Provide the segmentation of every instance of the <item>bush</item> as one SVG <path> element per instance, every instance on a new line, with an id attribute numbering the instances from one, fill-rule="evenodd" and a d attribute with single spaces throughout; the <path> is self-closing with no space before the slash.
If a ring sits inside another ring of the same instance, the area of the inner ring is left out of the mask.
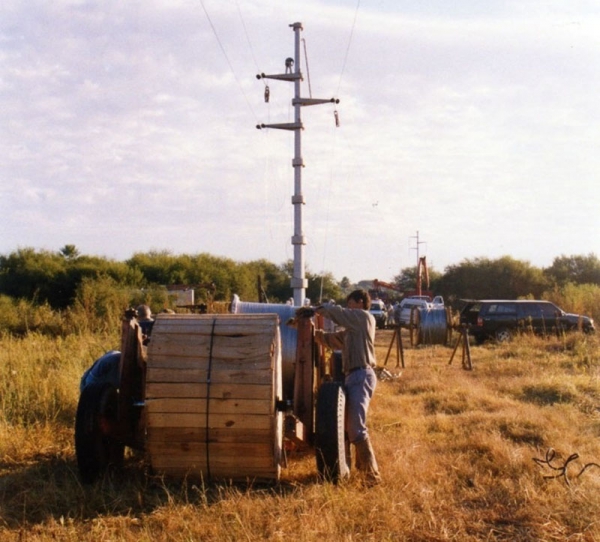
<path id="1" fill-rule="evenodd" d="M 600 321 L 600 286 L 593 284 L 578 284 L 568 283 L 562 287 L 556 287 L 552 290 L 544 293 L 543 298 L 553 302 L 565 311 L 592 317 L 596 322 Z"/>

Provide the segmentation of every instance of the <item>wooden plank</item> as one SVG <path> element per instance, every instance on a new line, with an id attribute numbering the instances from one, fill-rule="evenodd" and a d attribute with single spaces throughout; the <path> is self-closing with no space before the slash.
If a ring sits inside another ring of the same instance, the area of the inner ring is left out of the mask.
<path id="1" fill-rule="evenodd" d="M 238 427 L 242 426 L 249 429 L 269 429 L 273 423 L 273 416 L 244 415 L 244 414 L 231 415 L 223 414 L 209 414 L 208 426 L 216 428 Z M 194 427 L 198 428 L 207 426 L 206 415 L 200 414 L 178 413 L 155 413 L 147 417 L 147 427 Z"/>
<path id="2" fill-rule="evenodd" d="M 254 370 L 248 367 L 223 370 L 219 367 L 213 367 L 211 370 L 211 384 L 256 384 L 273 385 L 273 371 L 270 369 L 258 369 Z M 146 382 L 178 382 L 183 379 L 179 373 L 190 369 L 181 369 L 177 370 L 169 369 L 162 369 L 160 373 L 156 368 L 149 367 L 146 376 Z M 193 381 L 202 382 L 206 382 L 208 378 L 208 370 L 199 370 L 202 372 L 195 373 Z M 198 370 L 194 368 L 189 368 L 192 370 Z"/>
<path id="3" fill-rule="evenodd" d="M 211 452 L 209 458 L 211 470 L 216 469 L 226 469 L 234 471 L 241 471 L 244 467 L 246 471 L 251 468 L 255 468 L 267 470 L 272 469 L 276 466 L 276 460 L 271 456 L 257 456 L 247 455 L 242 458 L 239 456 L 222 456 Z M 207 468 L 207 462 L 205 454 L 176 453 L 166 452 L 168 453 L 152 455 L 152 465 L 159 465 L 163 468 L 174 467 L 179 468 L 187 466 L 196 466 L 202 469 Z"/>
<path id="4" fill-rule="evenodd" d="M 276 326 L 271 323 L 268 325 L 245 330 L 243 327 L 225 329 L 217 326 L 213 332 L 212 327 L 204 328 L 189 326 L 179 328 L 158 326 L 158 335 L 162 337 L 172 337 L 177 341 L 187 341 L 191 343 L 208 346 L 226 340 L 234 340 L 247 341 L 250 343 L 255 343 L 275 338 L 277 334 Z M 152 335 L 154 338 L 154 327 Z"/>
<path id="5" fill-rule="evenodd" d="M 274 402 L 262 400 L 248 400 L 235 398 L 227 399 L 220 399 L 212 397 L 208 399 L 172 398 L 150 399 L 146 400 L 146 411 L 149 417 L 151 417 L 158 413 L 201 414 L 205 415 L 207 410 L 211 416 L 216 415 L 234 415 L 238 414 L 251 415 L 269 415 L 274 413 L 275 407 Z"/>
<path id="6" fill-rule="evenodd" d="M 196 442 L 205 442 L 207 438 L 212 443 L 227 443 L 231 444 L 242 443 L 259 443 L 273 440 L 273 432 L 272 428 L 254 429 L 236 427 L 222 428 L 212 428 L 207 431 L 203 428 L 169 427 L 152 427 L 148 428 L 147 441 L 153 444 L 160 444 L 161 442 L 186 441 L 191 443 Z"/>
<path id="7" fill-rule="evenodd" d="M 272 401 L 274 398 L 273 388 L 270 383 L 250 384 L 229 383 L 225 384 L 216 384 L 211 382 L 208 386 L 206 382 L 178 382 L 172 383 L 166 382 L 147 383 L 146 388 L 146 400 L 161 398 L 201 398 L 206 399 L 207 395 L 215 399 L 226 399 L 233 398 L 247 400 L 257 400 Z"/>
<path id="8" fill-rule="evenodd" d="M 250 335 L 262 333 L 266 330 L 275 330 L 279 324 L 279 315 L 266 313 L 262 315 L 257 314 L 233 315 L 178 315 L 163 319 L 157 318 L 154 325 L 161 332 L 175 333 L 187 335 L 194 334 L 201 334 L 206 336 L 239 335 L 237 334 Z"/>
<path id="9" fill-rule="evenodd" d="M 197 442 L 175 441 L 173 442 L 154 442 L 152 448 L 152 453 L 153 457 L 163 455 L 178 456 L 187 462 L 199 457 L 205 460 L 207 449 L 211 460 L 218 458 L 229 458 L 229 461 L 233 460 L 242 463 L 246 463 L 247 458 L 251 457 L 264 458 L 273 457 L 274 453 L 274 449 L 272 444 L 268 442 L 256 443 L 209 443 L 207 448 L 206 442 Z"/>
<path id="10" fill-rule="evenodd" d="M 271 333 L 265 333 L 252 336 L 227 336 L 216 337 L 212 340 L 208 337 L 199 335 L 185 334 L 178 335 L 163 333 L 158 330 L 153 330 L 152 338 L 148 348 L 149 363 L 158 356 L 168 357 L 196 357 L 210 359 L 212 347 L 212 359 L 233 360 L 251 359 L 258 360 L 272 358 L 275 347 L 275 336 Z"/>
<path id="11" fill-rule="evenodd" d="M 180 356 L 176 355 L 166 356 L 155 354 L 149 357 L 147 366 L 151 373 L 155 369 L 183 370 L 188 369 L 202 369 L 206 370 L 210 367 L 214 369 L 221 368 L 231 370 L 266 370 L 272 368 L 275 363 L 273 356 L 244 357 L 236 359 L 224 359 L 217 357 L 210 358 L 199 355 L 195 356 Z"/>
<path id="12" fill-rule="evenodd" d="M 277 481 L 280 477 L 280 466 L 263 469 L 242 467 L 238 468 L 211 468 L 211 479 L 215 480 L 250 481 L 254 480 Z M 151 464 L 154 470 L 165 475 L 179 478 L 183 478 L 187 477 L 205 479 L 208 475 L 207 471 L 200 467 L 162 466 L 160 462 Z"/>

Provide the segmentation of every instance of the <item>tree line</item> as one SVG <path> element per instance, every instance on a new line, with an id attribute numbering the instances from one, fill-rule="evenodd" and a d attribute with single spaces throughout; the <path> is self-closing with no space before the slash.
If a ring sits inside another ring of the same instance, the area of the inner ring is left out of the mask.
<path id="1" fill-rule="evenodd" d="M 556 257 L 551 265 L 546 268 L 535 267 L 528 262 L 514 259 L 509 256 L 494 259 L 484 258 L 466 259 L 457 264 L 446 267 L 442 274 L 434 270 L 429 270 L 430 288 L 451 302 L 461 298 L 480 299 L 515 299 L 521 297 L 540 298 L 544 292 L 569 285 L 593 285 L 600 286 L 600 261 L 595 254 Z M 407 290 L 414 287 L 416 280 L 416 268 L 405 268 L 394 278 L 394 282 L 402 289 Z"/>
<path id="2" fill-rule="evenodd" d="M 209 293 L 213 301 L 229 302 L 235 293 L 245 301 L 286 302 L 292 295 L 290 284 L 293 268 L 292 260 L 278 265 L 265 260 L 242 262 L 205 253 L 176 255 L 164 250 L 134 254 L 130 259 L 119 261 L 97 256 L 82 255 L 74 245 L 67 245 L 56 252 L 23 247 L 6 255 L 0 255 L 0 294 L 4 308 L 11 303 L 25 303 L 55 311 L 75 310 L 107 319 L 109 314 L 140 302 L 150 303 L 154 311 L 171 307 L 173 300 L 169 298 L 166 287 L 172 285 L 193 285 L 213 284 L 214 288 Z M 556 257 L 548 268 L 539 268 L 507 256 L 496 259 L 481 258 L 467 259 L 440 271 L 429 269 L 430 289 L 436 295 L 442 295 L 448 304 L 456 308 L 462 299 L 493 298 L 513 299 L 526 297 L 552 300 L 567 310 L 594 316 L 600 303 L 600 261 L 595 254 Z M 357 286 L 370 288 L 373 281 L 364 281 L 354 284 L 346 277 L 337 280 L 331 273 L 315 274 L 307 269 L 306 275 L 308 280 L 307 297 L 314 303 L 331 299 L 342 301 L 348 291 Z M 401 292 L 414 290 L 416 282 L 416 268 L 405 268 L 391 280 Z"/>

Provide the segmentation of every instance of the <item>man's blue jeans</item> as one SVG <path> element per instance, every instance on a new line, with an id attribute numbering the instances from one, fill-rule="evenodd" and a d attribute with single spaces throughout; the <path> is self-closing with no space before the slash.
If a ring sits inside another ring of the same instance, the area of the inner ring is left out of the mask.
<path id="1" fill-rule="evenodd" d="M 351 443 L 356 443 L 361 442 L 368 438 L 368 431 L 366 425 L 368 409 L 372 397 L 377 384 L 377 378 L 375 372 L 370 366 L 350 373 L 345 378 L 347 432 Z"/>

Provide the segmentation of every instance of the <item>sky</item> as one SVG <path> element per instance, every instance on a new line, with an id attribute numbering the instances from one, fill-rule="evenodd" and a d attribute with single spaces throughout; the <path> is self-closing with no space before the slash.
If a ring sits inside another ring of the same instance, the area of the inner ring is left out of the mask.
<path id="1" fill-rule="evenodd" d="M 468 259 L 512 257 L 543 269 L 560 256 L 600 254 L 600 4 L 594 0 L 428 0 L 58 0 L 4 0 L 0 5 L 0 255 L 26 247 L 55 251 L 71 243 L 82 253 L 123 261 L 139 252 L 168 251 L 175 255 L 206 253 L 243 262 L 264 259 L 279 265 L 293 258 L 294 133 L 255 126 L 293 121 L 293 83 L 256 78 L 257 73 L 284 74 L 286 57 L 294 57 L 294 32 L 290 24 L 301 21 L 301 96 L 341 101 L 302 108 L 302 218 L 306 271 L 356 281 L 374 279 L 388 281 L 426 255 L 429 267 L 441 272 Z M 269 103 L 264 100 L 265 84 L 269 86 Z"/>

